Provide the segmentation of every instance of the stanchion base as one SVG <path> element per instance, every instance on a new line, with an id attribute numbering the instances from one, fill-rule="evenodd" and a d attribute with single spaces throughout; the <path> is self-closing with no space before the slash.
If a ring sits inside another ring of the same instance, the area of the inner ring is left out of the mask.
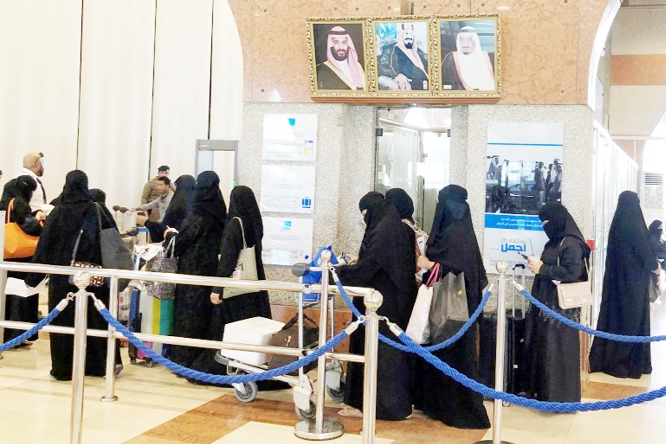
<path id="1" fill-rule="evenodd" d="M 114 396 L 110 397 L 102 396 L 104 397 L 101 397 L 100 401 L 104 403 L 108 403 L 117 401 L 119 399 L 118 396 Z"/>
<path id="2" fill-rule="evenodd" d="M 343 435 L 344 428 L 341 422 L 329 419 L 324 419 L 322 425 L 321 431 L 316 431 L 316 423 L 313 421 L 301 421 L 294 426 L 294 435 L 302 439 L 320 441 L 329 440 L 337 438 Z"/>
<path id="3" fill-rule="evenodd" d="M 494 442 L 491 438 L 491 440 L 485 440 L 479 441 L 473 444 L 494 444 Z M 513 444 L 513 443 L 506 441 L 501 441 L 501 444 Z"/>

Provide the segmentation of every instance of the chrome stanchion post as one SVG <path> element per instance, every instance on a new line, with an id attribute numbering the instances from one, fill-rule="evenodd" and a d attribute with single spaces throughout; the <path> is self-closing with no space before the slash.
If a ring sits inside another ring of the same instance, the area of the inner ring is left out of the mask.
<path id="1" fill-rule="evenodd" d="M 326 390 L 326 357 L 323 355 L 318 358 L 318 367 L 315 422 L 307 421 L 303 421 L 296 424 L 294 433 L 297 437 L 310 440 L 327 440 L 342 436 L 344 428 L 342 424 L 336 420 L 324 419 L 324 398 Z M 329 273 L 329 266 L 332 253 L 328 250 L 323 250 L 321 254 L 321 267 L 322 271 L 320 304 L 319 337 L 319 347 L 323 346 L 327 341 L 327 319 Z"/>
<path id="2" fill-rule="evenodd" d="M 73 356 L 72 379 L 72 398 L 70 432 L 70 440 L 71 444 L 77 444 L 81 442 L 82 432 L 85 369 L 86 357 L 87 325 L 87 310 L 89 293 L 85 290 L 90 281 L 90 274 L 86 272 L 79 272 L 74 275 L 74 283 L 79 289 L 76 295 L 74 345 Z"/>
<path id="3" fill-rule="evenodd" d="M 114 334 L 116 330 L 109 324 L 108 329 L 106 364 L 105 395 L 99 400 L 102 402 L 113 402 L 118 400 L 118 397 L 114 394 L 115 386 L 115 365 L 116 341 Z M 109 311 L 114 318 L 117 318 L 118 310 L 118 277 L 114 276 L 110 278 L 109 293 Z"/>
<path id="4" fill-rule="evenodd" d="M 495 390 L 499 392 L 504 392 L 504 381 L 506 338 L 506 273 L 509 268 L 507 261 L 498 261 L 496 268 L 499 273 L 499 281 L 497 301 L 497 333 L 495 375 Z M 480 441 L 476 444 L 512 444 L 501 439 L 502 400 L 498 399 L 494 399 L 493 422 L 492 429 L 493 435 L 493 439 Z"/>
<path id="5" fill-rule="evenodd" d="M 364 303 L 366 307 L 365 346 L 364 383 L 363 404 L 363 444 L 373 444 L 375 440 L 377 389 L 378 347 L 379 323 L 380 319 L 377 313 L 378 308 L 383 304 L 383 297 L 380 292 L 374 290 L 364 297 Z"/>

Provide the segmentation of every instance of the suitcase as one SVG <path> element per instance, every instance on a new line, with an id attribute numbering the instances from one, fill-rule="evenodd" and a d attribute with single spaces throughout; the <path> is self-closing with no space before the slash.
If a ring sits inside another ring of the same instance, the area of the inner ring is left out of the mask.
<path id="1" fill-rule="evenodd" d="M 522 299 L 521 309 L 516 309 L 515 302 L 515 287 L 511 286 L 513 290 L 512 295 L 512 307 L 506 311 L 507 318 L 506 323 L 507 329 L 505 355 L 505 383 L 504 390 L 509 393 L 518 394 L 524 393 L 528 388 L 527 355 L 525 344 L 526 327 L 525 312 L 525 299 Z M 479 350 L 479 372 L 480 382 L 490 387 L 494 387 L 495 381 L 495 361 L 497 334 L 497 313 L 484 314 L 479 320 L 479 335 L 480 339 Z M 516 274 L 516 268 L 522 268 L 522 285 L 525 286 L 525 264 L 516 264 L 513 269 L 514 279 Z"/>
<path id="2" fill-rule="evenodd" d="M 128 328 L 131 332 L 166 335 L 171 335 L 173 331 L 174 305 L 174 300 L 159 300 L 148 295 L 146 290 L 146 286 L 141 283 L 131 286 Z M 128 353 L 131 363 L 135 364 L 139 361 L 144 361 L 148 367 L 152 367 L 153 361 L 131 343 L 128 343 Z M 169 346 L 157 343 L 146 342 L 146 344 L 159 354 L 166 357 L 168 353 Z M 138 255 L 134 267 L 138 269 L 142 259 Z"/>

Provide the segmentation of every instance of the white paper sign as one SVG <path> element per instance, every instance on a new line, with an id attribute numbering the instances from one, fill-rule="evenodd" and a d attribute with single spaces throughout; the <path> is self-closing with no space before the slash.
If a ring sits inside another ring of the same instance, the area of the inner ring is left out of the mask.
<path id="1" fill-rule="evenodd" d="M 260 206 L 262 212 L 283 212 L 312 214 L 314 206 L 315 176 L 315 166 L 263 165 L 262 170 L 261 201 Z"/>
<path id="2" fill-rule="evenodd" d="M 305 256 L 312 257 L 313 229 L 313 219 L 308 219 L 263 217 L 264 230 L 264 234 L 262 242 L 262 260 L 264 264 L 281 265 L 292 265 L 298 262 L 306 262 Z"/>
<path id="3" fill-rule="evenodd" d="M 13 295 L 22 297 L 26 297 L 34 295 L 39 293 L 45 289 L 45 284 L 46 280 L 44 280 L 37 285 L 37 287 L 27 287 L 24 281 L 20 279 L 9 277 L 6 284 L 5 291 L 5 295 Z"/>
<path id="4" fill-rule="evenodd" d="M 301 114 L 265 114 L 263 132 L 263 160 L 279 160 L 312 161 L 316 160 L 317 132 L 318 116 Z"/>

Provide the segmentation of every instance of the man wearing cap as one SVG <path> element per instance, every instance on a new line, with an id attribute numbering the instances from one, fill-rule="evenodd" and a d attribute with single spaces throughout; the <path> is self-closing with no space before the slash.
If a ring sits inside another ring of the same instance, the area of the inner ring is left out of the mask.
<path id="1" fill-rule="evenodd" d="M 163 195 L 162 189 L 158 179 L 161 177 L 168 177 L 170 170 L 169 166 L 163 165 L 158 168 L 157 176 L 150 180 L 144 185 L 141 200 L 142 205 L 148 204 Z M 149 210 L 149 220 L 156 223 L 160 218 L 160 214 L 158 210 Z M 174 187 L 169 182 L 170 191 L 175 191 Z"/>
<path id="2" fill-rule="evenodd" d="M 17 177 L 23 175 L 27 175 L 33 178 L 38 184 L 37 189 L 33 192 L 32 197 L 29 203 L 32 213 L 37 214 L 40 210 L 44 216 L 48 215 L 54 207 L 46 203 L 47 201 L 46 193 L 43 185 L 40 179 L 43 175 L 44 171 L 44 155 L 41 153 L 28 153 L 23 159 L 23 167 Z"/>

